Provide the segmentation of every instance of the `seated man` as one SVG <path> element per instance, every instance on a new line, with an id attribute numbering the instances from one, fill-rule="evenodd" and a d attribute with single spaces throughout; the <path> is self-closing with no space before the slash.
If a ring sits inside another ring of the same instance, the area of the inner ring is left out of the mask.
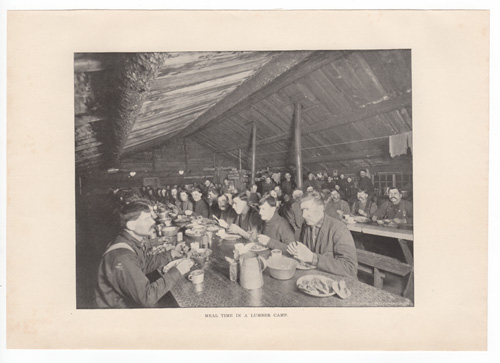
<path id="1" fill-rule="evenodd" d="M 389 194 L 389 201 L 384 202 L 377 210 L 374 214 L 372 218 L 373 221 L 376 221 L 380 219 L 389 219 L 393 222 L 397 224 L 406 223 L 413 224 L 413 206 L 411 202 L 406 200 L 402 200 L 402 194 L 398 187 L 391 187 L 388 192 Z"/>
<path id="2" fill-rule="evenodd" d="M 367 191 L 363 189 L 359 189 L 357 196 L 357 201 L 353 204 L 351 209 L 351 213 L 357 216 L 365 216 L 363 217 L 371 218 L 377 209 L 377 204 L 371 201 L 368 197 L 369 196 Z"/>
<path id="3" fill-rule="evenodd" d="M 193 211 L 193 204 L 189 199 L 188 192 L 184 190 L 180 190 L 179 195 L 180 199 L 176 202 L 176 205 L 180 213 L 184 213 L 187 209 Z"/>
<path id="4" fill-rule="evenodd" d="M 343 215 L 350 213 L 350 209 L 349 205 L 346 201 L 342 200 L 339 192 L 335 188 L 331 193 L 330 199 L 325 208 L 325 213 L 333 218 L 341 220 Z"/>
<path id="5" fill-rule="evenodd" d="M 219 193 L 215 187 L 208 189 L 207 198 L 207 202 L 209 209 L 209 218 L 210 218 L 214 215 L 218 218 L 220 217 L 221 211 L 218 204 Z"/>
<path id="6" fill-rule="evenodd" d="M 98 270 L 96 294 L 96 303 L 99 308 L 123 308 L 152 307 L 174 286 L 181 276 L 187 273 L 193 265 L 193 261 L 189 259 L 183 260 L 174 267 L 171 261 L 175 258 L 183 257 L 184 244 L 177 245 L 175 249 L 168 252 L 151 256 L 146 256 L 142 248 L 143 239 L 151 235 L 154 229 L 155 222 L 152 217 L 150 206 L 144 202 L 136 201 L 125 205 L 120 211 L 120 223 L 122 231 L 118 237 L 108 247 L 102 258 Z M 157 270 L 162 277 L 151 283 L 146 275 Z"/>
<path id="7" fill-rule="evenodd" d="M 277 213 L 278 204 L 275 198 L 269 195 L 265 195 L 259 202 L 259 213 L 263 222 L 264 222 L 262 232 L 258 236 L 258 242 L 263 245 L 271 249 L 279 249 L 285 252 L 288 244 L 295 241 L 295 237 L 293 229 L 287 221 Z"/>
<path id="8" fill-rule="evenodd" d="M 237 217 L 237 214 L 233 208 L 230 204 L 228 197 L 228 195 L 224 194 L 219 196 L 217 201 L 220 214 L 215 216 L 221 220 L 223 220 L 229 224 L 234 223 Z"/>
<path id="9" fill-rule="evenodd" d="M 236 219 L 233 223 L 228 225 L 228 233 L 238 234 L 247 239 L 254 239 L 262 228 L 262 222 L 257 211 L 249 206 L 248 201 L 248 195 L 244 192 L 236 195 L 233 199 L 233 207 L 237 215 Z M 220 223 L 222 227 L 224 223 Z"/>
<path id="10" fill-rule="evenodd" d="M 299 240 L 300 235 L 303 222 L 302 212 L 300 206 L 300 200 L 303 196 L 303 192 L 299 189 L 297 189 L 292 192 L 292 199 L 285 203 L 282 211 L 282 215 L 284 219 L 288 221 L 293 228 L 295 233 L 295 241 Z"/>
<path id="11" fill-rule="evenodd" d="M 302 243 L 296 241 L 288 245 L 287 252 L 296 257 L 302 261 L 313 264 L 321 270 L 335 274 L 356 278 L 357 274 L 357 257 L 354 242 L 351 234 L 345 224 L 325 214 L 325 208 L 323 199 L 321 194 L 315 191 L 301 200 L 301 207 L 305 223 L 302 229 L 301 238 Z"/>
<path id="12" fill-rule="evenodd" d="M 209 208 L 207 203 L 202 197 L 202 193 L 200 189 L 196 188 L 194 188 L 191 193 L 194 202 L 193 205 L 193 211 L 196 215 L 201 216 L 205 218 L 209 218 Z"/>

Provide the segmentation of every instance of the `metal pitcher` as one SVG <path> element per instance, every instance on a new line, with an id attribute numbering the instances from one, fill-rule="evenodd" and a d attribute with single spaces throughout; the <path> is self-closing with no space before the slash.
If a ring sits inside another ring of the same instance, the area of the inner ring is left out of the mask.
<path id="1" fill-rule="evenodd" d="M 262 272 L 263 272 L 267 265 L 265 259 L 253 252 L 248 252 L 248 253 L 241 255 L 239 260 L 240 268 L 240 285 L 246 289 L 250 290 L 257 289 L 261 288 L 264 284 Z"/>

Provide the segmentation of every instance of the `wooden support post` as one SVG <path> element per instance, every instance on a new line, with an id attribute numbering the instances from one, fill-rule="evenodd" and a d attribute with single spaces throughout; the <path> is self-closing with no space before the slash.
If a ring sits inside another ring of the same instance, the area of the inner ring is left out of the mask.
<path id="1" fill-rule="evenodd" d="M 303 182 L 302 173 L 302 164 L 301 141 L 301 107 L 302 107 L 300 103 L 296 103 L 294 109 L 294 124 L 295 130 L 294 134 L 295 140 L 295 148 L 296 170 L 296 182 L 297 188 L 302 189 L 302 180 Z"/>
<path id="2" fill-rule="evenodd" d="M 188 170 L 188 153 L 187 149 L 186 138 L 184 138 L 183 141 L 184 158 L 185 164 L 185 174 L 187 174 Z"/>
<path id="3" fill-rule="evenodd" d="M 253 185 L 255 182 L 256 162 L 256 137 L 257 127 L 255 122 L 254 121 L 252 128 L 252 150 L 251 169 L 251 184 Z"/>
<path id="4" fill-rule="evenodd" d="M 242 169 L 242 158 L 241 149 L 238 150 L 239 166 L 239 171 L 243 170 Z"/>

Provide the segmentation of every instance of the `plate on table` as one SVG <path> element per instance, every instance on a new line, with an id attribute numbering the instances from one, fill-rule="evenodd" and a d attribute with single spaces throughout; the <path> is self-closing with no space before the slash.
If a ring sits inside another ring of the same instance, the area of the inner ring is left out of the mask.
<path id="1" fill-rule="evenodd" d="M 218 232 L 220 228 L 221 227 L 219 227 L 215 225 L 211 225 L 207 227 L 207 231 L 212 232 Z"/>
<path id="2" fill-rule="evenodd" d="M 332 296 L 336 293 L 333 287 L 335 281 L 327 277 L 320 275 L 307 275 L 299 278 L 296 283 L 299 290 L 309 295 L 317 297 L 325 297 Z"/>
<path id="3" fill-rule="evenodd" d="M 316 269 L 316 266 L 313 265 L 305 262 L 303 261 L 297 260 L 299 263 L 296 268 L 300 270 L 307 270 Z"/>
<path id="4" fill-rule="evenodd" d="M 194 223 L 190 223 L 192 224 L 189 224 L 185 227 L 193 230 L 202 230 L 206 229 L 206 226 L 200 224 Z"/>
<path id="5" fill-rule="evenodd" d="M 199 230 L 187 229 L 185 232 L 186 235 L 192 237 L 201 237 L 203 235 L 203 231 L 201 230 Z"/>
<path id="6" fill-rule="evenodd" d="M 363 216 L 355 216 L 354 219 L 357 223 L 369 223 L 372 221 L 368 218 Z"/>
<path id="7" fill-rule="evenodd" d="M 224 234 L 222 238 L 225 240 L 236 240 L 241 238 L 241 236 L 236 234 Z"/>
<path id="8" fill-rule="evenodd" d="M 257 245 L 257 244 L 253 246 L 250 249 L 250 251 L 255 252 L 259 252 L 263 251 L 268 250 L 268 248 L 261 245 Z"/>

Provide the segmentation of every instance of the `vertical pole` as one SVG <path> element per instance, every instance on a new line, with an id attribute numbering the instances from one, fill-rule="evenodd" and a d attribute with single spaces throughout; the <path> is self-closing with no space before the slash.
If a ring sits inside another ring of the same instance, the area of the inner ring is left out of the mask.
<path id="1" fill-rule="evenodd" d="M 302 189 L 303 180 L 302 175 L 302 164 L 301 141 L 301 104 L 296 102 L 294 109 L 294 125 L 295 129 L 294 131 L 296 166 L 296 182 L 297 188 Z"/>
<path id="2" fill-rule="evenodd" d="M 241 173 L 242 167 L 242 158 L 241 149 L 238 150 L 239 160 L 239 170 Z"/>
<path id="3" fill-rule="evenodd" d="M 155 161 L 155 148 L 153 148 L 152 151 L 152 168 L 153 174 L 156 170 Z"/>
<path id="4" fill-rule="evenodd" d="M 255 123 L 254 121 L 252 128 L 252 150 L 251 169 L 251 184 L 253 185 L 255 182 L 256 161 L 256 136 L 257 128 Z"/>
<path id="5" fill-rule="evenodd" d="M 184 138 L 183 141 L 184 158 L 185 164 L 185 174 L 187 173 L 189 169 L 188 168 L 188 154 L 187 149 L 186 138 Z"/>

